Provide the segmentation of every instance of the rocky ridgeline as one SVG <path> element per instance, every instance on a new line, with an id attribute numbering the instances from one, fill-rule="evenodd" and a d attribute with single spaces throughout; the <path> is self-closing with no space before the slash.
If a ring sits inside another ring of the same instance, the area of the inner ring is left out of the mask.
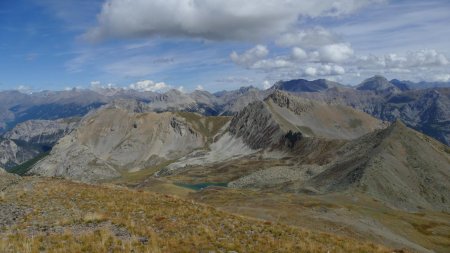
<path id="1" fill-rule="evenodd" d="M 269 106 L 268 101 L 271 101 L 280 107 L 284 107 L 298 115 L 309 110 L 313 107 L 313 104 L 306 100 L 304 102 L 294 99 L 286 93 L 275 90 L 272 94 L 267 97 L 264 101 L 256 101 L 247 106 L 232 118 L 229 128 L 229 132 L 237 138 L 242 138 L 247 145 L 253 149 L 262 149 L 275 147 L 275 145 L 284 144 L 289 147 L 293 147 L 293 142 L 297 141 L 303 135 L 298 128 L 288 129 L 281 123 L 277 117 L 274 117 L 274 113 Z"/>
<path id="2" fill-rule="evenodd" d="M 308 99 L 296 99 L 292 96 L 284 92 L 276 91 L 275 91 L 265 100 L 269 99 L 279 106 L 282 107 L 286 108 L 294 112 L 299 115 L 304 112 L 311 110 L 314 105 L 313 105 L 312 101 L 306 100 Z"/>
<path id="3" fill-rule="evenodd" d="M 274 144 L 276 144 L 284 134 L 278 123 L 273 118 L 271 113 L 264 102 L 260 101 L 256 101 L 246 107 L 236 115 L 233 118 L 230 123 L 229 132 L 237 138 L 242 138 L 247 145 L 253 149 L 267 148 Z"/>

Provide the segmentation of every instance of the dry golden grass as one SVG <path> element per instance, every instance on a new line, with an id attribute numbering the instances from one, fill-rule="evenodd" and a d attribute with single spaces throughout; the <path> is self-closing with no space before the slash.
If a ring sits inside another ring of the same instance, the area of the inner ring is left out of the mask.
<path id="1" fill-rule="evenodd" d="M 83 217 L 83 221 L 86 222 L 100 222 L 105 220 L 105 216 L 101 213 L 95 212 L 87 212 Z"/>
<path id="2" fill-rule="evenodd" d="M 251 217 L 262 218 L 276 222 L 297 226 L 315 231 L 321 231 L 362 240 L 369 240 L 399 249 L 406 248 L 413 248 L 409 245 L 402 244 L 398 238 L 402 237 L 419 246 L 438 252 L 449 252 L 450 246 L 450 213 L 425 210 L 419 213 L 408 212 L 391 208 L 379 201 L 361 194 L 354 193 L 350 195 L 343 194 L 317 195 L 295 194 L 276 192 L 266 192 L 250 190 L 229 188 L 227 189 L 208 189 L 188 195 L 194 200 L 211 205 L 228 212 Z M 377 234 L 375 229 L 382 227 L 393 233 L 382 234 L 387 230 L 379 230 Z"/>
<path id="3" fill-rule="evenodd" d="M 255 220 L 229 214 L 206 205 L 177 198 L 172 196 L 133 190 L 115 186 L 97 186 L 52 179 L 26 178 L 28 184 L 33 183 L 33 191 L 24 191 L 18 187 L 7 194 L 4 201 L 17 205 L 32 207 L 32 211 L 23 219 L 0 235 L 0 252 L 207 252 L 211 250 L 218 252 L 236 251 L 241 252 L 390 252 L 389 250 L 378 245 L 330 235 L 302 230 L 294 227 Z M 127 233 L 118 234 L 117 228 Z"/>

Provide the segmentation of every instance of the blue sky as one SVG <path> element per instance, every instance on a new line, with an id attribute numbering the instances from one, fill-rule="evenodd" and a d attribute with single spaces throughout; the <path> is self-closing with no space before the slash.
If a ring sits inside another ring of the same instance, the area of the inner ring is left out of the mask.
<path id="1" fill-rule="evenodd" d="M 124 87 L 156 91 L 174 88 L 189 91 L 202 88 L 212 91 L 237 88 L 242 86 L 253 85 L 262 88 L 282 79 L 304 78 L 309 79 L 326 78 L 349 84 L 355 84 L 374 74 L 381 74 L 391 78 L 434 81 L 450 81 L 450 1 L 326 0 L 322 1 L 288 0 L 247 1 L 189 0 L 1 0 L 0 5 L 0 89 L 42 90 L 47 89 L 58 90 L 75 87 Z"/>

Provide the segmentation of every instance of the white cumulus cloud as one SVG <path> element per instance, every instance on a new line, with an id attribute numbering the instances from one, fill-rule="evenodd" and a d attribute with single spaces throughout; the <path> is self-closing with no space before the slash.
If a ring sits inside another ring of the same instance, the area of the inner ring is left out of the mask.
<path id="1" fill-rule="evenodd" d="M 257 45 L 253 48 L 248 50 L 241 54 L 239 54 L 234 51 L 231 53 L 230 57 L 232 61 L 239 65 L 246 66 L 244 67 L 249 67 L 251 66 L 258 61 L 264 58 L 269 54 L 269 50 L 265 46 L 261 45 Z"/>
<path id="2" fill-rule="evenodd" d="M 380 68 L 396 70 L 405 69 L 410 70 L 415 68 L 434 67 L 441 67 L 449 65 L 449 61 L 447 57 L 442 53 L 438 52 L 433 49 L 423 49 L 425 50 L 411 51 L 402 55 L 403 54 L 392 53 L 380 56 L 371 55 L 367 56 L 362 56 L 358 58 L 358 66 L 362 69 L 369 69 Z"/>
<path id="3" fill-rule="evenodd" d="M 314 77 L 321 76 L 335 76 L 342 75 L 346 73 L 344 68 L 342 67 L 343 66 L 326 64 L 322 64 L 317 66 L 312 66 L 305 68 L 303 72 L 304 76 Z"/>
<path id="4" fill-rule="evenodd" d="M 331 62 L 338 63 L 346 61 L 354 55 L 354 52 L 350 45 L 343 43 L 337 43 L 339 44 L 334 44 L 326 45 L 322 47 L 318 50 L 318 56 L 320 61 L 325 62 Z"/>
<path id="5" fill-rule="evenodd" d="M 282 57 L 277 57 L 279 58 L 269 59 L 264 59 L 256 62 L 250 66 L 251 68 L 256 69 L 260 69 L 268 71 L 279 69 L 291 68 L 296 64 L 293 62 L 289 60 L 291 59 L 286 59 Z"/>
<path id="6" fill-rule="evenodd" d="M 308 57 L 307 53 L 301 48 L 297 47 L 293 47 L 295 48 L 292 48 L 292 58 L 294 58 L 296 60 L 301 60 L 299 61 L 307 59 Z"/>
<path id="7" fill-rule="evenodd" d="M 153 91 L 151 92 L 166 90 L 172 87 L 163 82 L 155 82 L 151 80 L 143 80 L 135 83 L 130 84 L 129 87 L 131 89 L 141 91 Z"/>
<path id="8" fill-rule="evenodd" d="M 429 49 L 427 50 L 422 50 L 408 53 L 406 57 L 408 62 L 409 62 L 409 65 L 414 66 L 444 66 L 449 64 L 449 61 L 445 55 L 436 51 L 436 50 Z"/>
<path id="9" fill-rule="evenodd" d="M 267 58 L 269 50 L 265 46 L 259 45 L 240 54 L 233 52 L 230 56 L 233 62 L 248 69 L 262 70 L 268 72 L 280 70 L 293 70 L 306 69 L 302 72 L 308 76 L 325 75 L 340 75 L 345 74 L 344 68 L 336 64 L 344 62 L 352 58 L 354 53 L 352 48 L 348 44 L 340 43 L 323 46 L 317 51 L 310 51 L 308 52 L 299 47 L 292 47 L 290 55 L 279 55 L 271 58 Z M 307 66 L 310 64 L 315 66 Z"/>
<path id="10" fill-rule="evenodd" d="M 244 1 L 240 0 L 120 0 L 106 0 L 98 16 L 98 25 L 85 32 L 84 37 L 90 40 L 100 40 L 110 38 L 129 38 L 157 36 L 203 38 L 213 40 L 251 40 L 280 34 L 288 31 L 297 21 L 299 17 L 340 16 L 351 13 L 360 8 L 375 3 L 381 2 L 385 0 L 323 0 L 319 1 L 301 0 L 248 0 Z"/>

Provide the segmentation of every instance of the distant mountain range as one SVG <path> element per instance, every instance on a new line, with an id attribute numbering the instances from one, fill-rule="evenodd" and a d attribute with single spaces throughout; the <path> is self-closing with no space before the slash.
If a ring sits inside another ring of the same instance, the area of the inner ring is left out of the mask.
<path id="1" fill-rule="evenodd" d="M 300 87 L 309 86 L 306 84 L 311 83 L 311 87 L 317 87 L 318 83 L 323 84 L 321 89 L 313 92 L 306 91 L 281 83 L 276 84 L 272 89 L 277 89 L 286 91 L 298 96 L 328 103 L 349 105 L 350 106 L 368 113 L 379 119 L 392 122 L 399 118 L 408 126 L 433 137 L 450 146 L 450 88 L 429 88 L 421 89 L 411 88 L 411 82 L 401 82 L 397 80 L 388 81 L 387 79 L 381 76 L 375 76 L 365 80 L 360 84 L 354 87 L 340 85 L 332 82 L 328 83 L 322 80 L 311 81 L 301 80 L 289 81 L 285 83 L 301 83 Z"/>
<path id="2" fill-rule="evenodd" d="M 85 115 L 90 111 L 117 100 L 132 100 L 137 101 L 146 105 L 148 110 L 157 111 L 189 111 L 196 112 L 206 115 L 232 115 L 241 109 L 250 102 L 263 99 L 267 92 L 258 89 L 253 87 L 244 87 L 240 89 L 232 91 L 223 91 L 212 94 L 208 92 L 197 90 L 191 93 L 183 93 L 177 90 L 170 90 L 164 93 L 148 92 L 140 92 L 135 90 L 115 89 L 99 89 L 95 90 L 83 89 L 76 89 L 65 91 L 46 91 L 29 94 L 21 93 L 17 91 L 0 91 L 0 133 L 11 129 L 16 125 L 24 121 L 38 119 L 51 120 Z"/>
<path id="3" fill-rule="evenodd" d="M 269 90 L 262 90 L 252 87 L 244 87 L 237 90 L 217 92 L 213 94 L 206 91 L 197 90 L 191 93 L 183 93 L 177 90 L 170 90 L 164 93 L 148 92 L 143 92 L 127 89 L 110 89 L 84 90 L 76 89 L 64 91 L 46 91 L 29 94 L 24 94 L 17 91 L 6 91 L 0 92 L 0 133 L 2 133 L 0 145 L 1 160 L 0 165 L 9 169 L 34 157 L 51 148 L 57 139 L 70 132 L 73 127 L 67 128 L 66 124 L 61 124 L 59 119 L 64 119 L 82 117 L 92 111 L 105 106 L 113 105 L 118 108 L 131 109 L 136 112 L 192 112 L 207 116 L 230 116 L 241 112 L 247 105 L 256 101 L 262 101 L 278 90 L 287 92 L 294 96 L 328 104 L 345 105 L 367 113 L 383 121 L 394 122 L 397 118 L 403 121 L 407 126 L 433 137 L 445 144 L 450 146 L 450 88 L 438 87 L 428 88 L 432 86 L 445 86 L 447 83 L 415 83 L 407 81 L 389 80 L 381 76 L 375 76 L 365 80 L 357 86 L 348 86 L 323 79 L 311 81 L 302 79 L 276 82 Z M 50 137 L 43 133 L 37 138 L 28 138 L 32 131 L 40 131 L 48 125 L 52 125 L 53 129 L 49 134 L 56 139 L 43 145 L 42 140 Z"/>
<path id="4" fill-rule="evenodd" d="M 297 93 L 322 92 L 332 89 L 352 89 L 378 92 L 395 93 L 404 92 L 410 90 L 422 90 L 426 89 L 450 87 L 450 82 L 422 82 L 416 83 L 408 81 L 401 81 L 394 79 L 390 81 L 381 76 L 375 76 L 364 81 L 355 87 L 343 85 L 339 83 L 322 79 L 311 81 L 301 79 L 286 81 L 280 81 L 274 84 L 270 90 L 264 91 L 254 87 L 243 87 L 237 90 L 216 92 L 212 94 L 206 91 L 197 90 L 191 93 L 183 93 L 176 90 L 171 90 L 164 93 L 145 92 L 128 89 L 76 89 L 61 91 L 44 91 L 27 94 L 16 91 L 0 91 L 0 132 L 11 129 L 17 124 L 28 120 L 37 119 L 50 120 L 84 115 L 91 110 L 118 99 L 126 99 L 137 100 L 150 105 L 154 111 L 171 111 L 178 110 L 198 112 L 205 115 L 231 115 L 237 112 L 250 102 L 263 99 L 274 89 Z"/>

